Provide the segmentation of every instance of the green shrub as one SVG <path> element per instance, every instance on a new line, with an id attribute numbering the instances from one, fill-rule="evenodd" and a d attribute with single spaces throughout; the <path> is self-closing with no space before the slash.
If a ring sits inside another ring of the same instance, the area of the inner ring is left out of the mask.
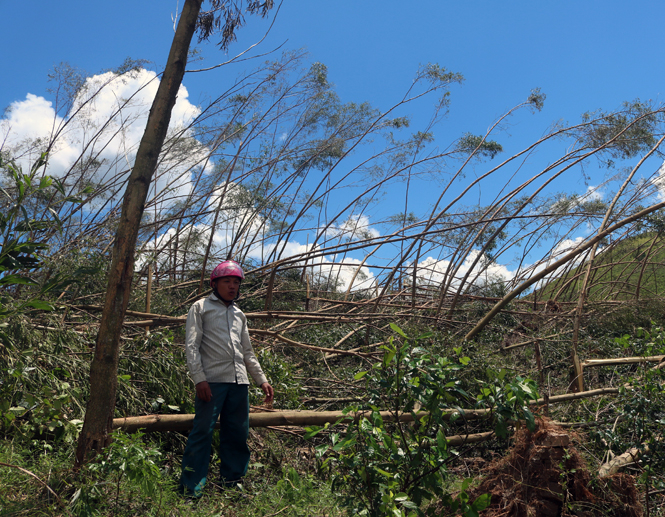
<path id="1" fill-rule="evenodd" d="M 356 375 L 367 380 L 368 411 L 346 425 L 345 432 L 331 432 L 329 442 L 316 447 L 319 457 L 323 458 L 322 468 L 329 468 L 333 478 L 333 487 L 341 490 L 343 503 L 352 515 L 382 516 L 386 515 L 409 516 L 424 515 L 422 508 L 427 500 L 442 500 L 470 515 L 484 508 L 488 502 L 485 497 L 473 502 L 450 498 L 446 491 L 445 466 L 451 455 L 445 435 L 448 424 L 445 410 L 465 402 L 470 403 L 472 399 L 460 386 L 456 375 L 470 360 L 465 356 L 454 360 L 432 355 L 418 344 L 430 337 L 430 333 L 411 340 L 396 326 L 391 326 L 403 341 L 392 339 L 384 347 L 384 359 L 370 370 Z M 388 408 L 389 414 L 395 417 L 410 413 L 414 421 L 389 423 L 382 416 L 379 408 Z M 307 429 L 310 439 L 327 427 L 323 428 L 312 427 Z M 346 414 L 356 414 L 362 408 L 356 406 L 345 409 Z"/>

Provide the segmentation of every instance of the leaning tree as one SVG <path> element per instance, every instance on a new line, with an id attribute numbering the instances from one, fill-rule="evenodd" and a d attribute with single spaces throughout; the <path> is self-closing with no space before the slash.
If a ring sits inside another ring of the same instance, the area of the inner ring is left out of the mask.
<path id="1" fill-rule="evenodd" d="M 149 188 L 169 126 L 172 110 L 185 73 L 188 54 L 192 38 L 198 29 L 201 39 L 206 39 L 219 30 L 222 34 L 221 48 L 226 49 L 234 37 L 235 30 L 243 24 L 243 1 L 211 0 L 210 11 L 201 11 L 203 0 L 187 0 L 181 14 L 162 76 L 127 184 L 114 245 L 105 301 L 90 372 L 90 393 L 83 428 L 79 438 L 74 467 L 80 468 L 91 451 L 99 451 L 109 443 L 115 404 L 121 330 L 128 303 L 134 268 L 134 260 L 137 238 Z M 272 0 L 259 1 L 248 1 L 246 10 L 251 13 L 261 13 L 264 17 L 273 6 Z"/>

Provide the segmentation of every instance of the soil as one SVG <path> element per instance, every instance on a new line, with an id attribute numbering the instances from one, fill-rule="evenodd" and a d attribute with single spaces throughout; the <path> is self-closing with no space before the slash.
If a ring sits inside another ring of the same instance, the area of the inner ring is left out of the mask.
<path id="1" fill-rule="evenodd" d="M 524 428 L 515 434 L 515 443 L 506 456 L 495 461 L 485 468 L 482 481 L 470 494 L 470 501 L 485 493 L 491 493 L 491 505 L 480 514 L 484 517 L 597 517 L 611 515 L 615 517 L 642 517 L 643 511 L 633 478 L 625 474 L 619 474 L 603 479 L 592 478 L 584 461 L 573 445 L 576 436 L 543 419 L 539 421 L 538 429 L 533 433 Z"/>

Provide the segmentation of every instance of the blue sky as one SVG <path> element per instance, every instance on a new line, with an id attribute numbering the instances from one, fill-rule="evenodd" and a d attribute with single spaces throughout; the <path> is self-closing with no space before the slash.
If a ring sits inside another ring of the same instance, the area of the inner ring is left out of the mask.
<path id="1" fill-rule="evenodd" d="M 492 119 L 521 100 L 531 88 L 539 87 L 549 96 L 542 120 L 574 117 L 585 111 L 599 108 L 612 109 L 630 98 L 660 99 L 664 72 L 658 65 L 665 3 L 655 1 L 478 2 L 419 1 L 408 4 L 400 1 L 326 2 L 314 0 L 286 0 L 262 49 L 266 51 L 284 42 L 286 48 L 307 48 L 313 59 L 325 63 L 344 100 L 367 100 L 384 107 L 403 93 L 418 65 L 433 61 L 465 76 L 465 84 L 452 100 L 451 119 L 463 132 L 469 126 L 485 127 Z M 0 13 L 4 21 L 1 33 L 3 76 L 0 86 L 0 106 L 24 98 L 26 93 L 45 94 L 47 72 L 62 60 L 92 73 L 117 66 L 127 57 L 152 61 L 158 70 L 164 64 L 172 35 L 172 16 L 176 11 L 178 1 L 88 2 L 71 0 L 25 4 L 7 0 L 0 0 Z M 229 56 L 256 41 L 268 24 L 256 18 L 249 18 Z M 198 92 L 209 93 L 215 78 L 185 78 L 194 100 Z M 223 60 L 225 56 L 211 44 L 201 44 L 208 64 Z"/>
<path id="2" fill-rule="evenodd" d="M 285 0 L 268 36 L 254 55 L 277 49 L 307 49 L 312 60 L 326 64 L 329 76 L 343 101 L 369 102 L 383 110 L 401 99 L 419 65 L 433 62 L 465 76 L 462 86 L 453 86 L 449 116 L 434 132 L 441 146 L 467 132 L 481 134 L 503 113 L 526 98 L 534 87 L 548 95 L 542 112 L 513 118 L 496 137 L 508 151 L 520 149 L 540 137 L 555 120 L 577 121 L 581 113 L 597 109 L 612 110 L 636 98 L 661 102 L 665 75 L 660 56 L 665 3 L 656 1 L 464 2 L 343 1 Z M 0 15 L 4 21 L 0 37 L 3 76 L 0 85 L 0 107 L 25 99 L 28 93 L 49 98 L 47 76 L 53 66 L 64 61 L 93 75 L 121 64 L 127 57 L 149 60 L 148 69 L 162 70 L 174 31 L 172 17 L 184 1 L 124 0 L 101 2 L 70 0 L 24 4 L 7 0 L 0 0 Z M 220 63 L 261 39 L 270 21 L 248 16 L 247 26 L 239 31 L 237 41 L 225 56 L 212 42 L 198 45 L 202 59 L 189 67 L 200 68 Z M 193 105 L 214 94 L 220 87 L 257 63 L 249 61 L 207 73 L 186 74 L 184 82 Z M 421 103 L 409 108 L 415 124 L 426 121 L 430 106 Z M 574 176 L 567 178 L 564 186 L 572 192 L 585 193 L 588 182 Z M 605 172 L 592 171 L 600 180 Z"/>

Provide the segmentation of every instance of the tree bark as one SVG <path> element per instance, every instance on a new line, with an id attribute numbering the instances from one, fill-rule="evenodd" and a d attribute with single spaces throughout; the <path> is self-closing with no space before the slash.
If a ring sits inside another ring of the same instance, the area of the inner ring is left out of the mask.
<path id="1" fill-rule="evenodd" d="M 90 393 L 83 428 L 79 438 L 74 467 L 79 469 L 91 451 L 99 451 L 109 443 L 113 421 L 117 384 L 117 371 L 119 356 L 120 335 L 129 297 L 134 267 L 134 256 L 138 232 L 148 191 L 168 129 L 172 111 L 185 71 L 189 48 L 203 0 L 186 0 L 180 17 L 162 78 L 150 111 L 146 128 L 137 153 L 134 166 L 128 180 L 114 246 L 105 302 L 96 343 L 95 352 L 90 371 Z"/>
<path id="2" fill-rule="evenodd" d="M 645 446 L 643 450 L 635 447 L 616 457 L 601 466 L 598 473 L 598 478 L 605 478 L 617 473 L 620 469 L 636 462 L 642 454 L 649 451 L 649 447 Z"/>

